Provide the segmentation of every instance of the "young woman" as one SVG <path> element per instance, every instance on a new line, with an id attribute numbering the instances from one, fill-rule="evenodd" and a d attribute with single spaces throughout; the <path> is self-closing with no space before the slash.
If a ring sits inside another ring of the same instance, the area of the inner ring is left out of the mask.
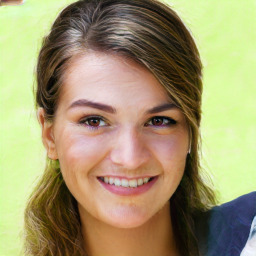
<path id="1" fill-rule="evenodd" d="M 44 174 L 31 196 L 25 212 L 25 247 L 26 255 L 142 256 L 171 255 L 175 256 L 218 255 L 230 254 L 214 254 L 221 246 L 216 246 L 216 239 L 221 234 L 211 227 L 222 229 L 223 206 L 209 211 L 216 203 L 214 193 L 201 178 L 199 157 L 200 141 L 199 129 L 201 116 L 202 67 L 198 51 L 192 36 L 175 12 L 163 3 L 153 0 L 81 0 L 72 4 L 63 10 L 54 23 L 49 34 L 45 38 L 38 58 L 37 75 L 36 102 L 38 110 L 38 118 L 42 128 L 42 139 L 47 151 L 48 159 Z M 246 227 L 237 246 L 241 253 L 249 233 L 251 221 L 256 211 L 253 207 L 248 206 Z M 255 198 L 255 194 L 250 194 L 238 202 L 248 202 Z M 232 241 L 226 241 L 232 245 Z"/>

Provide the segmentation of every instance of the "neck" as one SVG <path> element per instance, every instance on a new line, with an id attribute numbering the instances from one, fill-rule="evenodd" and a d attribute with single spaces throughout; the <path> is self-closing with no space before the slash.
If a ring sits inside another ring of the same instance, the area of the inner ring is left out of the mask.
<path id="1" fill-rule="evenodd" d="M 89 256 L 131 256 L 129 255 L 138 256 L 153 256 L 157 255 L 166 256 L 178 256 L 177 249 L 175 246 L 170 214 L 170 206 L 168 202 L 163 208 L 148 221 L 144 224 L 135 228 L 117 228 L 101 222 L 82 210 L 83 209 L 79 209 L 82 225 L 82 230 L 84 238 L 84 245 Z"/>

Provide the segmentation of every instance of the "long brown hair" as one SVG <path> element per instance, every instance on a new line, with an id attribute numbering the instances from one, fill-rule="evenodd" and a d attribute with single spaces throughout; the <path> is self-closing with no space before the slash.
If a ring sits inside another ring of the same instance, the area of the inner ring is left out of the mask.
<path id="1" fill-rule="evenodd" d="M 213 191 L 202 178 L 200 172 L 200 136 L 199 129 L 201 117 L 202 67 L 198 50 L 192 36 L 177 14 L 168 6 L 156 0 L 80 0 L 66 7 L 59 15 L 53 25 L 49 34 L 44 38 L 43 43 L 38 59 L 37 70 L 36 107 L 42 107 L 45 111 L 45 116 L 51 123 L 54 119 L 65 71 L 73 57 L 91 50 L 128 57 L 144 66 L 153 73 L 173 101 L 178 105 L 185 115 L 190 131 L 191 151 L 187 158 L 184 176 L 178 188 L 170 200 L 172 218 L 177 245 L 182 255 L 191 256 L 199 255 L 197 241 L 194 232 L 194 216 L 197 212 L 205 211 L 215 204 L 215 197 Z M 44 173 L 34 190 L 30 198 L 25 211 L 25 254 L 41 256 L 46 255 L 86 255 L 86 249 L 82 245 L 81 225 L 76 202 L 63 181 L 58 162 L 48 159 Z"/>

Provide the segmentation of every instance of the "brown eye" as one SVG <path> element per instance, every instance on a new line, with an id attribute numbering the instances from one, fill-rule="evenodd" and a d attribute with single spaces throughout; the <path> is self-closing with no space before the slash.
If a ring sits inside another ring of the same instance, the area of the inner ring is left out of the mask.
<path id="1" fill-rule="evenodd" d="M 101 127 L 107 126 L 107 124 L 105 120 L 101 117 L 94 116 L 91 116 L 84 118 L 79 121 L 79 124 L 86 126 L 88 128 L 93 129 L 97 129 Z"/>
<path id="2" fill-rule="evenodd" d="M 100 125 L 100 119 L 98 118 L 91 118 L 87 120 L 88 125 L 96 127 Z"/>
<path id="3" fill-rule="evenodd" d="M 177 122 L 173 119 L 166 117 L 157 116 L 152 118 L 151 118 L 149 122 L 145 125 L 148 126 L 164 127 L 162 128 L 167 127 L 168 127 L 172 125 L 175 125 Z"/>
<path id="4" fill-rule="evenodd" d="M 152 125 L 157 126 L 164 124 L 163 123 L 163 118 L 160 117 L 156 117 L 152 119 Z"/>

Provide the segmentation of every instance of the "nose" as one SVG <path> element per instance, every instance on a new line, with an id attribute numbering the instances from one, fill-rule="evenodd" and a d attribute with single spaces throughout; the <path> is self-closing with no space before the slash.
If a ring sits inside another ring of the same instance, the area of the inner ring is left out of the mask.
<path id="1" fill-rule="evenodd" d="M 118 134 L 117 138 L 115 138 L 112 149 L 110 154 L 110 158 L 113 163 L 122 167 L 128 170 L 133 170 L 138 168 L 142 166 L 147 163 L 150 159 L 150 151 L 148 147 L 146 142 L 141 138 L 140 134 L 133 129 L 132 128 L 128 128 Z"/>

